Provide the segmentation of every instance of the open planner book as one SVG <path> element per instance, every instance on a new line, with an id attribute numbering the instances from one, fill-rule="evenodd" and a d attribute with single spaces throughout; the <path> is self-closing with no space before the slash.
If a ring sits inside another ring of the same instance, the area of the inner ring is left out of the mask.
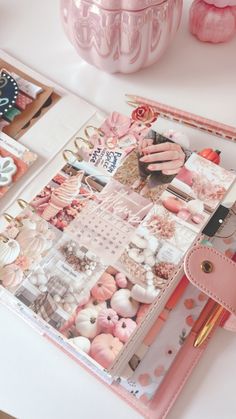
<path id="1" fill-rule="evenodd" d="M 235 145 L 236 129 L 160 104 L 131 96 L 125 116 L 114 110 L 108 115 L 26 67 L 1 51 L 0 134 L 0 302 L 31 324 L 44 336 L 78 362 L 147 418 L 165 418 L 218 326 L 235 330 L 236 298 L 235 275 L 236 225 L 235 204 L 236 198 Z M 177 143 L 184 157 L 177 173 L 151 169 L 144 157 L 146 148 L 161 144 L 173 151 Z M 222 271 L 226 278 L 223 284 Z"/>

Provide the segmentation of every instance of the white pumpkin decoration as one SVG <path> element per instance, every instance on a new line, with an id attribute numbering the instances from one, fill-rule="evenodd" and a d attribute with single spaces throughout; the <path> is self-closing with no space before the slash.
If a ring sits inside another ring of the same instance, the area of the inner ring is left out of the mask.
<path id="1" fill-rule="evenodd" d="M 77 337 L 76 337 L 70 340 L 70 342 L 73 342 L 79 349 L 87 354 L 89 353 L 91 345 L 90 340 L 88 338 L 81 336 Z"/>
<path id="2" fill-rule="evenodd" d="M 35 256 L 37 257 L 43 253 L 46 250 L 47 246 L 47 240 L 44 236 L 44 235 L 36 231 L 32 230 L 23 229 L 19 234 L 17 238 L 17 240 L 20 245 L 22 253 L 27 256 L 34 258 Z"/>
<path id="3" fill-rule="evenodd" d="M 139 303 L 133 299 L 131 295 L 131 291 L 128 289 L 121 289 L 117 291 L 116 291 L 112 297 L 111 302 L 111 308 L 117 312 L 117 314 L 125 318 L 129 317 L 130 318 L 134 317 L 137 313 L 139 307 Z"/>
<path id="4" fill-rule="evenodd" d="M 20 267 L 14 264 L 11 264 L 0 269 L 0 280 L 3 286 L 10 290 L 12 290 L 22 282 L 24 278 L 23 276 L 23 272 Z"/>
<path id="5" fill-rule="evenodd" d="M 98 314 L 97 310 L 96 310 L 92 308 L 88 308 L 81 310 L 78 314 L 75 322 L 76 326 L 76 329 L 80 335 L 81 335 L 88 338 L 94 338 L 99 332 L 99 328 L 97 320 Z"/>
<path id="6" fill-rule="evenodd" d="M 160 290 L 153 287 L 149 287 L 145 288 L 137 284 L 136 284 L 132 287 L 131 294 L 132 298 L 140 303 L 149 304 L 153 303 L 153 302 L 160 292 Z"/>
<path id="7" fill-rule="evenodd" d="M 20 247 L 17 241 L 13 239 L 1 239 L 0 242 L 0 268 L 4 266 L 12 263 L 16 260 L 20 253 Z"/>

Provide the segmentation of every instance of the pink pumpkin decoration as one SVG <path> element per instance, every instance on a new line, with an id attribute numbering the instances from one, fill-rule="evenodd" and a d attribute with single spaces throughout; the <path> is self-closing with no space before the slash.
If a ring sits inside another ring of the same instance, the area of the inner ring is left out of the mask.
<path id="1" fill-rule="evenodd" d="M 90 356 L 96 361 L 105 368 L 109 368 L 121 350 L 123 346 L 122 342 L 117 338 L 112 336 L 111 334 L 101 334 L 97 336 L 96 336 L 91 345 Z"/>
<path id="2" fill-rule="evenodd" d="M 104 331 L 112 333 L 116 324 L 117 324 L 119 318 L 118 317 L 117 313 L 112 309 L 104 309 L 100 311 L 98 315 L 98 323 L 101 329 Z"/>
<path id="3" fill-rule="evenodd" d="M 126 276 L 122 273 L 118 272 L 115 276 L 116 283 L 119 288 L 126 288 L 128 284 L 128 282 Z"/>
<path id="4" fill-rule="evenodd" d="M 122 342 L 126 343 L 129 339 L 132 334 L 136 328 L 137 326 L 136 322 L 131 319 L 127 318 L 121 318 L 116 325 L 114 331 L 114 335 Z"/>
<path id="5" fill-rule="evenodd" d="M 211 5 L 213 5 L 219 8 L 223 8 L 229 6 L 236 6 L 236 0 L 205 0 L 205 2 Z"/>
<path id="6" fill-rule="evenodd" d="M 195 0 L 192 5 L 190 12 L 190 20 L 189 24 L 191 33 L 197 37 L 201 41 L 205 42 L 218 43 L 227 42 L 233 37 L 236 32 L 236 25 L 235 16 L 233 11 L 231 7 L 217 7 L 213 5 L 208 4 L 202 0 Z"/>
<path id="7" fill-rule="evenodd" d="M 99 280 L 92 289 L 91 292 L 92 296 L 99 301 L 104 301 L 108 299 L 110 299 L 117 289 L 115 280 L 114 280 L 113 276 L 105 272 L 101 277 Z"/>

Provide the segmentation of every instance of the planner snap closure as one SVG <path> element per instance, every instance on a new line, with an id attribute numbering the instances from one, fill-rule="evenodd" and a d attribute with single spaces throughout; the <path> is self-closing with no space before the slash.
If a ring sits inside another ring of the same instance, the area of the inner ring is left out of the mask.
<path id="1" fill-rule="evenodd" d="M 206 260 L 202 262 L 201 267 L 201 268 L 204 273 L 208 273 L 207 274 L 212 272 L 213 270 L 213 265 L 211 261 Z"/>

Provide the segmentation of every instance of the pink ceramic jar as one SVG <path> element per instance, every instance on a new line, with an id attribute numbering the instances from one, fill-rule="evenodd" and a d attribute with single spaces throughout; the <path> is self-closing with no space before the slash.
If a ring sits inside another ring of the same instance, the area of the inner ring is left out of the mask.
<path id="1" fill-rule="evenodd" d="M 90 63 L 104 70 L 112 73 L 116 72 L 131 73 L 148 66 L 156 62 L 164 52 L 173 38 L 178 28 L 182 12 L 182 0 L 65 0 L 61 0 L 61 13 L 64 26 L 67 35 L 81 57 Z"/>

